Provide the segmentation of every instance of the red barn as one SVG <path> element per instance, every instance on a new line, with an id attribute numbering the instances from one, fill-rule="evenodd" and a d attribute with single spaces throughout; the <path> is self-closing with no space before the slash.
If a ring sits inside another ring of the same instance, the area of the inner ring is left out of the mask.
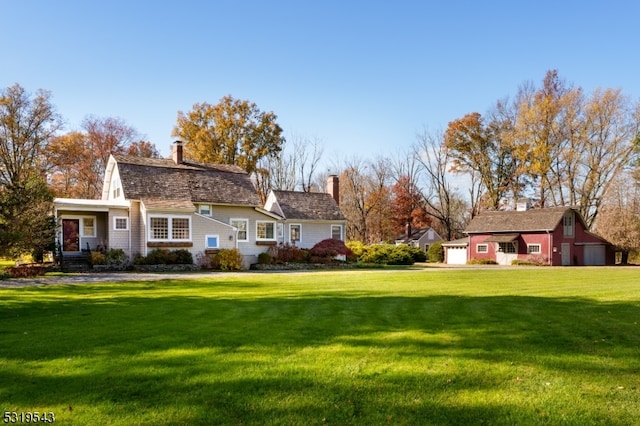
<path id="1" fill-rule="evenodd" d="M 511 265 L 514 260 L 527 260 L 550 265 L 608 265 L 615 264 L 615 251 L 611 244 L 602 238 L 588 231 L 583 219 L 576 209 L 568 207 L 549 208 L 515 211 L 484 212 L 471 220 L 465 232 L 469 236 L 468 259 L 486 259 L 493 260 L 502 265 Z"/>

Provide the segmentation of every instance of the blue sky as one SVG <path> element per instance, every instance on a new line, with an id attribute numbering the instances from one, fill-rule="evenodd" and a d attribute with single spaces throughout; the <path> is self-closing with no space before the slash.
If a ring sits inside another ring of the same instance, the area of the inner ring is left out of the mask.
<path id="1" fill-rule="evenodd" d="M 67 122 L 67 130 L 78 129 L 84 116 L 121 117 L 167 155 L 178 110 L 189 111 L 195 102 L 217 103 L 225 94 L 255 102 L 262 111 L 274 111 L 286 134 L 321 139 L 325 145 L 325 159 L 394 155 L 408 149 L 424 127 L 434 131 L 469 112 L 486 112 L 498 99 L 514 95 L 521 84 L 529 80 L 539 84 L 548 69 L 558 69 L 562 78 L 589 91 L 599 87 L 620 88 L 633 99 L 640 97 L 640 66 L 638 21 L 640 2 L 615 0 L 604 2 L 564 1 L 346 1 L 183 1 L 179 2 L 0 0 L 0 88 L 18 83 L 31 93 L 41 88 L 53 92 L 53 102 Z"/>

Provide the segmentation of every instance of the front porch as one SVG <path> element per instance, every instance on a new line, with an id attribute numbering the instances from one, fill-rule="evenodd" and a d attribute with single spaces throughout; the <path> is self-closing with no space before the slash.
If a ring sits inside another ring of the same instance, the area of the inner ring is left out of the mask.
<path id="1" fill-rule="evenodd" d="M 105 251 L 111 248 L 115 233 L 129 232 L 128 219 L 126 230 L 118 230 L 119 220 L 123 218 L 127 219 L 129 214 L 129 203 L 97 200 L 63 199 L 58 198 L 54 200 L 55 215 L 57 223 L 56 237 L 58 249 L 58 256 L 63 267 L 67 265 L 75 265 L 74 269 L 82 270 L 87 268 L 90 264 L 90 252 L 95 251 Z M 129 250 L 126 255 L 130 255 Z M 113 221 L 113 227 L 110 226 Z"/>

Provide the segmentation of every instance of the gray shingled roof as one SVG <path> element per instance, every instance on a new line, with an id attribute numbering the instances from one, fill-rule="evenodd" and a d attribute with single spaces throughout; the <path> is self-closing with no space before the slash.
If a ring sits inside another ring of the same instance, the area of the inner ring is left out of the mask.
<path id="1" fill-rule="evenodd" d="M 275 190 L 274 193 L 284 216 L 287 219 L 312 220 L 345 220 L 345 218 L 332 196 L 326 193 L 312 193 L 293 191 L 287 191 Z"/>
<path id="2" fill-rule="evenodd" d="M 522 232 L 533 231 L 551 231 L 555 229 L 562 219 L 565 212 L 571 209 L 570 207 L 555 207 L 553 208 L 534 209 L 525 211 L 506 211 L 484 212 L 472 219 L 464 232 L 469 234 L 474 233 Z M 578 213 L 577 218 L 581 217 Z"/>
<path id="3" fill-rule="evenodd" d="M 207 165 L 188 162 L 177 164 L 171 159 L 155 159 L 124 156 L 118 155 L 114 157 L 117 162 L 124 194 L 127 199 L 182 200 L 189 200 L 194 203 L 203 203 L 252 206 L 257 207 L 261 206 L 261 201 L 247 173 L 237 166 L 227 165 Z"/>

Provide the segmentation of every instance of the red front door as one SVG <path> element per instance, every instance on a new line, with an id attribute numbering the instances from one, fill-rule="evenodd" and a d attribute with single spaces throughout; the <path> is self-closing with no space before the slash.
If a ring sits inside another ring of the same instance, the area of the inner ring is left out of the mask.
<path id="1" fill-rule="evenodd" d="M 63 239 L 62 250 L 66 252 L 75 252 L 80 251 L 80 237 L 79 233 L 80 219 L 63 219 L 62 222 Z"/>

